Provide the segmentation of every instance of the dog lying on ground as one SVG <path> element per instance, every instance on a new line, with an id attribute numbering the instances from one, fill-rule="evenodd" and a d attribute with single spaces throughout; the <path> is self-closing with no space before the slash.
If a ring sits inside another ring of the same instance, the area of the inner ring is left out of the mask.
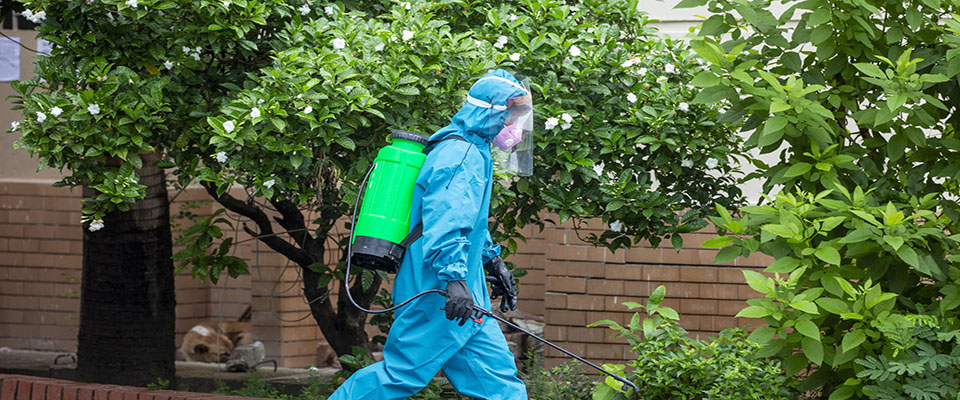
<path id="1" fill-rule="evenodd" d="M 226 362 L 229 358 L 235 347 L 252 343 L 251 322 L 237 322 L 227 321 L 222 323 L 219 336 L 219 350 L 218 346 L 218 338 L 217 321 L 211 320 L 196 325 L 185 335 L 180 349 L 185 361 L 196 361 L 209 363 Z"/>

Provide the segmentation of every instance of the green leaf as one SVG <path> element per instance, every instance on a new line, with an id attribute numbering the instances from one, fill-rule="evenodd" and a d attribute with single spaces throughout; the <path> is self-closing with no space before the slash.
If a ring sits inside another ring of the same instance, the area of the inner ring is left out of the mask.
<path id="1" fill-rule="evenodd" d="M 737 313 L 735 317 L 742 318 L 762 318 L 768 316 L 772 312 L 764 307 L 758 306 L 748 306 Z"/>
<path id="2" fill-rule="evenodd" d="M 679 314 L 673 309 L 669 307 L 660 307 L 657 311 L 661 316 L 674 320 L 679 320 Z"/>
<path id="3" fill-rule="evenodd" d="M 845 400 L 853 396 L 856 392 L 856 387 L 852 386 L 842 386 L 835 389 L 829 396 L 828 400 Z"/>
<path id="4" fill-rule="evenodd" d="M 726 246 L 734 242 L 734 238 L 729 236 L 717 236 L 719 237 L 714 237 L 704 242 L 700 247 L 707 248 L 718 248 Z"/>
<path id="5" fill-rule="evenodd" d="M 696 97 L 691 102 L 694 104 L 708 104 L 715 103 L 723 99 L 732 98 L 737 96 L 737 92 L 732 88 L 720 85 L 708 87 L 698 93 Z"/>
<path id="6" fill-rule="evenodd" d="M 688 8 L 692 8 L 706 5 L 709 0 L 683 0 L 673 7 L 677 9 Z"/>
<path id="7" fill-rule="evenodd" d="M 785 171 L 783 177 L 790 178 L 803 175 L 807 173 L 811 169 L 812 165 L 804 162 L 801 162 L 793 165 Z"/>
<path id="8" fill-rule="evenodd" d="M 759 326 L 752 332 L 748 338 L 748 340 L 752 341 L 758 344 L 763 345 L 767 343 L 772 339 L 776 332 L 776 329 L 766 326 Z"/>
<path id="9" fill-rule="evenodd" d="M 912 247 L 908 246 L 902 246 L 896 252 L 897 256 L 902 260 L 917 269 L 920 265 L 920 261 L 918 256 L 916 252 Z"/>
<path id="10" fill-rule="evenodd" d="M 818 341 L 817 345 L 819 346 L 820 336 L 820 331 L 816 324 L 808 320 L 798 321 L 795 327 L 796 330 L 808 338 Z M 822 352 L 820 356 L 822 362 Z"/>
<path id="11" fill-rule="evenodd" d="M 356 149 L 356 145 L 352 139 L 348 137 L 344 136 L 343 136 L 336 138 L 336 142 L 341 146 L 349 150 L 354 150 Z"/>
<path id="12" fill-rule="evenodd" d="M 898 236 L 884 235 L 883 238 L 884 242 L 885 242 L 892 247 L 894 251 L 899 250 L 904 243 L 904 239 Z"/>
<path id="13" fill-rule="evenodd" d="M 845 333 L 843 337 L 841 348 L 843 352 L 846 352 L 856 348 L 857 347 L 866 340 L 866 336 L 863 330 L 856 330 Z"/>
<path id="14" fill-rule="evenodd" d="M 720 250 L 715 257 L 714 264 L 724 263 L 732 260 L 738 257 L 742 254 L 742 248 L 738 245 L 731 245 Z"/>
<path id="15" fill-rule="evenodd" d="M 651 294 L 648 300 L 648 305 L 659 305 L 663 300 L 665 296 L 665 290 L 666 290 L 664 285 L 659 285 Z"/>
<path id="16" fill-rule="evenodd" d="M 820 306 L 820 307 L 829 312 L 838 315 L 851 312 L 847 303 L 842 300 L 828 297 L 818 298 L 815 302 Z"/>
<path id="17" fill-rule="evenodd" d="M 801 346 L 803 354 L 812 362 L 818 365 L 822 365 L 824 353 L 822 345 L 818 340 L 815 340 L 809 337 L 804 337 L 801 341 Z"/>
<path id="18" fill-rule="evenodd" d="M 798 300 L 790 302 L 790 306 L 800 311 L 802 311 L 808 314 L 812 314 L 817 315 L 819 314 L 817 307 L 813 302 L 805 300 Z"/>
<path id="19" fill-rule="evenodd" d="M 874 64 L 864 63 L 855 63 L 852 65 L 865 74 L 872 77 L 880 79 L 886 80 L 886 76 L 878 66 Z"/>
<path id="20" fill-rule="evenodd" d="M 775 235 L 786 238 L 790 239 L 795 237 L 797 235 L 790 229 L 786 225 L 776 224 L 768 224 L 762 226 L 760 230 L 766 231 Z"/>
<path id="21" fill-rule="evenodd" d="M 695 77 L 692 81 L 691 84 L 698 87 L 704 88 L 711 87 L 717 85 L 721 82 L 720 78 L 716 76 L 716 75 L 709 71 L 700 71 Z"/>
<path id="22" fill-rule="evenodd" d="M 765 269 L 765 272 L 778 273 L 790 273 L 800 265 L 800 261 L 790 256 L 785 256 L 778 259 Z"/>
<path id="23" fill-rule="evenodd" d="M 824 243 L 813 254 L 819 259 L 827 263 L 832 265 L 839 266 L 841 262 L 841 258 L 839 253 L 837 249 L 829 245 Z"/>

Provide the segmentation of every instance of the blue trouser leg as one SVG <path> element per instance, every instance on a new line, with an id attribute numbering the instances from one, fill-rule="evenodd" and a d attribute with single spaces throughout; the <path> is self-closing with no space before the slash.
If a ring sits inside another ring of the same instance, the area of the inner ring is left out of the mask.
<path id="1" fill-rule="evenodd" d="M 496 320 L 490 318 L 486 318 L 480 331 L 473 335 L 465 346 L 452 356 L 443 367 L 444 374 L 459 393 L 475 398 L 487 400 L 527 400 L 526 385 L 518 378 L 514 357 L 510 352 L 504 336 Z"/>
<path id="2" fill-rule="evenodd" d="M 404 308 L 398 313 L 389 333 L 384 350 L 384 360 L 357 371 L 332 394 L 329 400 L 384 400 L 405 399 L 421 390 L 439 371 L 446 361 L 456 354 L 481 327 L 476 323 L 468 322 L 463 326 L 458 326 L 456 322 L 445 319 L 442 309 L 446 300 L 441 296 L 431 294 L 416 300 Z"/>

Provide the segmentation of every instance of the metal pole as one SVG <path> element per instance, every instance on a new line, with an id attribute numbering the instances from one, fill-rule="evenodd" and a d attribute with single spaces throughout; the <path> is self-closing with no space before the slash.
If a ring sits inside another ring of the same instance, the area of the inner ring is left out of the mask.
<path id="1" fill-rule="evenodd" d="M 536 335 L 496 315 L 491 312 L 474 305 L 474 309 L 477 314 L 491 317 L 502 323 L 522 332 L 527 335 L 565 354 L 576 359 L 581 362 L 623 383 L 621 390 L 626 390 L 628 386 L 633 389 L 635 394 L 639 393 L 638 387 L 632 382 L 620 376 L 614 374 L 605 370 L 593 363 Z"/>

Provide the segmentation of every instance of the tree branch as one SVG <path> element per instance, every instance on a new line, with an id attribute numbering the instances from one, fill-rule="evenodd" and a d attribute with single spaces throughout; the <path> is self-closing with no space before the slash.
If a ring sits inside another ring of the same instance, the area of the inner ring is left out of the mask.
<path id="1" fill-rule="evenodd" d="M 259 232 L 254 232 L 245 225 L 244 230 L 251 235 L 259 237 L 260 240 L 273 250 L 282 254 L 304 268 L 314 262 L 307 252 L 281 239 L 273 234 L 272 224 L 266 214 L 259 208 L 243 202 L 226 193 L 218 196 L 216 188 L 211 184 L 207 182 L 201 182 L 201 184 L 211 196 L 220 204 L 229 210 L 235 212 L 248 218 L 258 225 Z"/>

